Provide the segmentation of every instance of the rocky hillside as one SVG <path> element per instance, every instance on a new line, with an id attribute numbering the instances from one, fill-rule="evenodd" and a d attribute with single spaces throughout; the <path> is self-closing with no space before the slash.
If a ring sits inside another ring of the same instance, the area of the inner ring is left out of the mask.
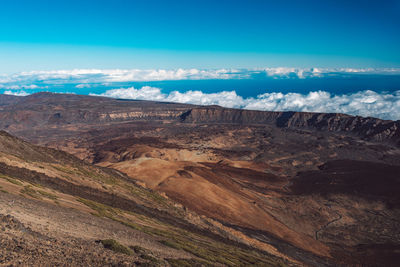
<path id="1" fill-rule="evenodd" d="M 400 259 L 399 248 L 400 241 L 398 176 L 400 163 L 397 122 L 335 114 L 284 112 L 264 112 L 146 101 L 129 101 L 87 96 L 41 93 L 19 98 L 17 102 L 3 106 L 0 111 L 0 126 L 18 137 L 56 150 L 35 146 L 9 136 L 3 143 L 4 153 L 8 155 L 1 170 L 8 176 L 19 174 L 20 180 L 50 188 L 83 201 L 74 201 L 72 206 L 85 204 L 94 213 L 126 225 L 132 223 L 132 214 L 138 214 L 134 223 L 160 229 L 156 225 L 180 231 L 200 242 L 186 247 L 187 239 L 173 239 L 169 234 L 163 233 L 164 241 L 179 252 L 174 259 L 198 259 L 226 265 L 250 265 L 248 250 L 258 253 L 256 261 L 280 261 L 288 265 L 327 266 L 350 265 L 367 265 L 371 261 L 383 266 L 395 266 Z M 232 253 L 241 256 L 222 261 L 228 256 L 215 247 L 231 250 L 223 244 L 236 241 L 234 247 L 248 252 Z M 17 169 L 28 164 L 33 171 L 49 170 L 43 175 Z M 24 165 L 9 165 L 10 157 L 24 159 Z M 202 235 L 215 241 L 205 241 L 197 235 Z M 205 257 L 214 250 L 213 259 Z M 121 235 L 119 242 L 127 244 Z M 111 209 L 97 206 L 93 201 Z M 166 262 L 168 256 L 159 256 Z M 210 242 L 213 248 L 203 245 Z"/>
<path id="2" fill-rule="evenodd" d="M 197 107 L 187 111 L 180 116 L 182 122 L 203 123 L 224 123 L 247 124 L 266 124 L 275 125 L 281 128 L 307 128 L 316 129 L 322 131 L 328 131 L 348 133 L 356 135 L 364 139 L 378 141 L 386 141 L 393 142 L 400 146 L 400 121 L 387 121 L 371 117 L 367 118 L 334 113 L 330 114 L 324 113 L 288 112 L 268 112 L 220 108 L 222 107 Z"/>
<path id="3" fill-rule="evenodd" d="M 271 246 L 263 250 L 252 247 L 247 240 L 236 236 L 216 222 L 187 211 L 177 204 L 155 192 L 137 185 L 135 181 L 116 171 L 90 165 L 64 152 L 32 145 L 4 132 L 0 132 L 0 219 L 1 233 L 0 264 L 18 266 L 31 265 L 51 265 L 55 264 L 81 266 L 122 266 L 143 265 L 147 266 L 216 265 L 247 265 L 251 264 L 270 265 L 282 264 L 297 265 L 295 261 L 281 254 Z"/>
<path id="4" fill-rule="evenodd" d="M 22 99 L 22 97 L 15 96 L 11 95 L 0 94 L 0 107 L 2 106 L 6 106 L 8 105 L 17 103 L 18 101 Z"/>

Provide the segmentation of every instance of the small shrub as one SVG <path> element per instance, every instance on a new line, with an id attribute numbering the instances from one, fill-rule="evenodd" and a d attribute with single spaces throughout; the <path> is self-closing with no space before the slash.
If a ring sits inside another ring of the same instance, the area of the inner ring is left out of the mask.
<path id="1" fill-rule="evenodd" d="M 0 174 L 0 178 L 2 178 L 13 184 L 22 186 L 23 185 L 20 181 L 4 175 Z"/>
<path id="2" fill-rule="evenodd" d="M 20 190 L 20 193 L 27 195 L 33 198 L 40 199 L 41 199 L 40 193 L 39 195 L 36 190 L 33 189 L 31 185 L 26 185 L 28 186 L 24 186 L 24 188 Z"/>
<path id="3" fill-rule="evenodd" d="M 144 248 L 140 246 L 135 245 L 137 246 L 132 246 L 131 249 L 137 254 L 147 254 L 152 253 L 147 249 Z"/>
<path id="4" fill-rule="evenodd" d="M 158 259 L 152 256 L 147 254 L 144 254 L 140 256 L 141 258 L 155 263 L 158 263 L 159 261 Z"/>
<path id="5" fill-rule="evenodd" d="M 76 200 L 84 204 L 90 208 L 97 212 L 97 214 L 92 214 L 100 217 L 106 217 L 112 219 L 114 219 L 114 216 L 119 214 L 118 210 L 111 207 L 97 202 L 82 198 L 77 198 Z"/>
<path id="6" fill-rule="evenodd" d="M 181 249 L 181 245 L 180 247 L 179 244 L 176 243 L 168 240 L 162 240 L 158 242 L 166 246 L 176 249 Z"/>
<path id="7" fill-rule="evenodd" d="M 51 193 L 45 192 L 47 191 L 37 190 L 38 193 L 43 196 L 49 199 L 56 200 L 59 198 L 55 195 Z"/>
<path id="8" fill-rule="evenodd" d="M 5 179 L 11 183 L 13 183 L 13 184 L 22 186 L 23 184 L 18 180 L 11 178 L 7 178 Z"/>
<path id="9" fill-rule="evenodd" d="M 109 249 L 115 252 L 122 253 L 127 255 L 131 255 L 134 253 L 130 249 L 113 239 L 107 239 L 105 240 L 101 240 L 99 241 L 103 244 L 104 248 Z"/>

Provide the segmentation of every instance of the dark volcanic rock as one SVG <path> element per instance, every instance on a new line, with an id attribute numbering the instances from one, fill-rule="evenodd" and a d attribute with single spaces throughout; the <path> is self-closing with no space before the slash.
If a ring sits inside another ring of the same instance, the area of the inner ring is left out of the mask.
<path id="1" fill-rule="evenodd" d="M 356 195 L 370 200 L 377 201 L 379 200 L 384 202 L 391 208 L 395 207 L 400 208 L 400 166 L 395 166 L 381 163 L 347 160 L 337 160 L 325 163 L 319 167 L 320 170 L 301 172 L 293 181 L 291 188 L 295 194 L 319 194 L 326 195 L 339 194 Z"/>
<path id="2" fill-rule="evenodd" d="M 381 141 L 390 141 L 400 145 L 400 121 L 393 121 L 385 120 L 369 117 L 366 118 L 357 116 L 352 116 L 344 114 L 332 113 L 287 112 L 279 112 L 259 111 L 235 109 L 230 109 L 218 107 L 198 107 L 187 111 L 180 116 L 181 121 L 195 123 L 224 123 L 247 124 L 272 124 L 282 128 L 288 127 L 289 128 L 310 128 L 325 131 L 330 131 L 348 133 L 354 134 L 368 140 Z"/>

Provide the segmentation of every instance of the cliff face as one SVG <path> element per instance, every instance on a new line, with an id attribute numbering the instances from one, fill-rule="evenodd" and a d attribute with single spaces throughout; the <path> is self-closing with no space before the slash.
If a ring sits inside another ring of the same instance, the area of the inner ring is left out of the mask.
<path id="1" fill-rule="evenodd" d="M 400 146 L 400 121 L 390 121 L 367 117 L 352 116 L 344 114 L 332 113 L 287 112 L 272 112 L 232 109 L 216 107 L 199 107 L 188 110 L 180 116 L 181 122 L 198 123 L 223 123 L 246 124 L 267 124 L 274 125 L 281 128 L 292 128 L 296 127 L 317 129 L 323 131 L 329 131 L 349 133 L 359 136 L 368 140 L 379 141 L 387 141 L 394 142 Z"/>
<path id="2" fill-rule="evenodd" d="M 149 101 L 134 101 L 122 100 L 100 97 L 66 94 L 38 93 L 25 97 L 9 98 L 8 96 L 0 97 L 0 128 L 9 130 L 33 127 L 42 127 L 54 125 L 89 124 L 100 124 L 110 122 L 117 122 L 143 120 L 151 121 L 164 120 L 177 120 L 182 113 L 192 106 L 181 104 L 161 103 Z"/>
<path id="3" fill-rule="evenodd" d="M 232 109 L 217 107 L 197 107 L 199 108 L 194 108 L 187 111 L 180 116 L 181 122 L 202 123 L 219 123 L 260 124 L 269 124 L 273 123 L 280 117 L 281 113 L 279 112 L 269 112 L 246 110 L 236 109 Z"/>

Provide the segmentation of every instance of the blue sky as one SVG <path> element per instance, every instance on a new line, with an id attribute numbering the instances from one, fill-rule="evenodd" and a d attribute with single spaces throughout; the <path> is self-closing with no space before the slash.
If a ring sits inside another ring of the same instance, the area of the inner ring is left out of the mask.
<path id="1" fill-rule="evenodd" d="M 263 1 L 259 0 L 225 1 L 191 0 L 173 1 L 83 0 L 54 1 L 40 0 L 2 0 L 0 11 L 0 73 L 12 73 L 22 71 L 85 68 L 202 68 L 242 68 L 286 66 L 295 67 L 400 67 L 400 1 L 344 1 L 340 0 L 310 1 Z"/>
<path id="2" fill-rule="evenodd" d="M 109 97 L 178 102 L 262 110 L 280 110 L 326 112 L 337 112 L 395 120 L 400 119 L 400 0 L 281 0 L 163 0 L 50 0 L 0 0 L 0 93 L 23 96 L 42 91 L 101 95 Z"/>

